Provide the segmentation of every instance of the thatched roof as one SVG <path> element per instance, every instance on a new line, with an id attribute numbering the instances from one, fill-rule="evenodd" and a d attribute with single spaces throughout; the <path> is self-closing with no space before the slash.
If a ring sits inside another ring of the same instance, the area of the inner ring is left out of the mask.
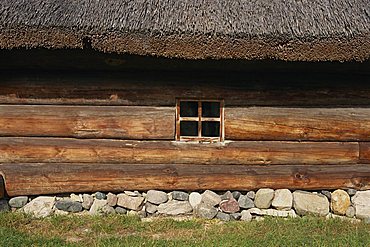
<path id="1" fill-rule="evenodd" d="M 370 58 L 370 0 L 188 0 L 29 0 L 0 0 L 0 48 L 7 49 L 23 47 L 32 48 L 36 47 L 57 48 L 83 48 L 85 44 L 99 51 L 171 57 L 196 58 L 229 58 L 260 59 L 273 58 L 285 60 L 317 61 L 334 60 L 365 60 Z"/>

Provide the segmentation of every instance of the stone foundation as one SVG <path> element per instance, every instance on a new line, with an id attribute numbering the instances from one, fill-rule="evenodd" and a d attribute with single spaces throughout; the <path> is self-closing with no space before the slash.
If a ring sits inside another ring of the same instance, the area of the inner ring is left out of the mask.
<path id="1" fill-rule="evenodd" d="M 187 215 L 210 219 L 216 218 L 225 221 L 237 220 L 248 221 L 255 219 L 260 220 L 263 216 L 284 217 L 297 217 L 307 215 L 312 215 L 330 218 L 339 218 L 352 221 L 363 219 L 370 222 L 370 191 L 343 190 L 310 192 L 297 190 L 293 192 L 287 189 L 280 189 L 276 190 L 265 188 L 257 191 L 239 192 L 240 191 L 215 192 L 208 190 L 201 192 L 193 192 L 175 191 L 167 192 L 155 190 L 150 190 L 145 192 L 131 191 L 125 191 L 118 194 L 97 192 L 93 194 L 78 194 L 32 197 L 22 196 L 0 200 L 0 211 L 20 211 L 38 217 L 46 217 L 54 214 L 58 215 L 72 213 L 96 215 L 101 214 L 122 214 L 137 215 L 143 218 L 159 216 L 170 216 Z"/>

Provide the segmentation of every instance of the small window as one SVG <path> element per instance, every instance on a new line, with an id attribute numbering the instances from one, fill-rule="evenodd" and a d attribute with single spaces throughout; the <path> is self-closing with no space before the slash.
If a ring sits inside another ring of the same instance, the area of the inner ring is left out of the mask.
<path id="1" fill-rule="evenodd" d="M 176 140 L 181 141 L 191 141 L 210 142 L 223 141 L 224 137 L 223 130 L 223 122 L 224 116 L 223 101 L 219 100 L 184 100 L 181 99 L 177 100 L 176 123 Z"/>

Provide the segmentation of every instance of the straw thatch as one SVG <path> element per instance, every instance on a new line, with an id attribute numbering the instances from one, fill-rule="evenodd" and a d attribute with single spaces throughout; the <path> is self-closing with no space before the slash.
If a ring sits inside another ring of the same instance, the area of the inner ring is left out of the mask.
<path id="1" fill-rule="evenodd" d="M 338 60 L 365 60 L 370 58 L 370 4 L 368 0 L 207 0 L 6 0 L 0 0 L 0 48 L 7 49 L 23 47 L 70 48 L 82 48 L 86 45 L 105 52 L 110 52 L 190 58 L 233 58 L 256 59 L 274 58 L 286 60 L 307 60 L 311 61 Z"/>

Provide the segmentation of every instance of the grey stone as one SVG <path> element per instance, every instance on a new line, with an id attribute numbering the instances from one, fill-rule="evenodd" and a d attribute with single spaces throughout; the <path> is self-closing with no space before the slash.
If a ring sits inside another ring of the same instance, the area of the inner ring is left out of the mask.
<path id="1" fill-rule="evenodd" d="M 350 218 L 356 217 L 355 216 L 355 208 L 352 206 L 350 206 L 346 211 L 346 216 Z"/>
<path id="2" fill-rule="evenodd" d="M 224 200 L 228 200 L 232 198 L 233 198 L 233 196 L 231 192 L 229 191 L 226 192 L 222 195 L 220 197 L 222 202 Z"/>
<path id="3" fill-rule="evenodd" d="M 10 211 L 10 207 L 7 200 L 3 199 L 0 199 L 0 212 L 5 212 Z"/>
<path id="4" fill-rule="evenodd" d="M 83 194 L 82 198 L 83 197 L 82 207 L 85 209 L 89 210 L 91 207 L 94 201 L 94 200 L 93 196 L 92 196 L 88 194 Z"/>
<path id="5" fill-rule="evenodd" d="M 103 206 L 104 208 L 107 204 L 107 201 L 105 200 L 95 199 L 89 211 L 89 214 L 94 215 L 102 214 L 103 212 Z"/>
<path id="6" fill-rule="evenodd" d="M 107 198 L 106 194 L 101 192 L 96 192 L 95 194 L 95 198 L 99 200 L 103 200 Z"/>
<path id="7" fill-rule="evenodd" d="M 234 198 L 234 199 L 238 200 L 241 195 L 242 194 L 238 191 L 234 191 L 233 190 L 232 195 Z"/>
<path id="8" fill-rule="evenodd" d="M 348 189 L 347 192 L 349 195 L 350 196 L 354 196 L 356 194 L 357 190 L 353 189 Z"/>
<path id="9" fill-rule="evenodd" d="M 153 213 L 157 212 L 158 206 L 153 204 L 149 202 L 148 201 L 145 205 L 145 209 L 147 213 L 153 214 Z"/>
<path id="10" fill-rule="evenodd" d="M 246 196 L 251 199 L 254 200 L 255 198 L 255 192 L 254 191 L 251 191 L 247 192 Z"/>
<path id="11" fill-rule="evenodd" d="M 137 191 L 124 191 L 125 194 L 129 196 L 136 197 L 138 197 L 142 195 Z"/>
<path id="12" fill-rule="evenodd" d="M 101 213 L 106 214 L 114 214 L 116 213 L 115 209 L 111 206 L 107 205 L 104 205 L 101 209 Z"/>
<path id="13" fill-rule="evenodd" d="M 23 211 L 27 214 L 30 214 L 36 217 L 41 218 L 49 216 L 53 214 L 53 209 L 55 202 L 55 197 L 43 196 L 41 196 L 34 199 L 23 207 Z"/>
<path id="14" fill-rule="evenodd" d="M 331 199 L 331 193 L 330 192 L 326 190 L 322 190 L 321 193 L 322 194 L 327 197 L 330 202 Z"/>
<path id="15" fill-rule="evenodd" d="M 250 222 L 248 221 L 252 221 L 252 217 L 253 218 L 251 214 L 248 210 L 244 210 L 241 212 L 241 216 L 240 220 Z"/>
<path id="16" fill-rule="evenodd" d="M 272 206 L 277 209 L 280 210 L 289 210 L 292 208 L 293 202 L 293 197 L 291 192 L 287 189 L 279 189 L 275 191 L 273 200 L 272 201 Z"/>
<path id="17" fill-rule="evenodd" d="M 238 203 L 240 207 L 241 208 L 246 209 L 253 208 L 255 206 L 253 200 L 246 196 L 242 195 L 239 198 Z"/>
<path id="18" fill-rule="evenodd" d="M 238 202 L 232 197 L 227 200 L 221 201 L 220 205 L 220 209 L 224 212 L 229 213 L 235 213 L 239 211 L 240 209 Z"/>
<path id="19" fill-rule="evenodd" d="M 201 194 L 200 194 L 197 192 L 192 192 L 191 194 L 190 192 L 189 198 L 189 202 L 193 208 L 196 208 L 201 202 L 202 198 Z"/>
<path id="20" fill-rule="evenodd" d="M 118 198 L 115 194 L 111 193 L 108 193 L 107 196 L 107 204 L 112 207 L 116 206 L 117 204 Z"/>
<path id="21" fill-rule="evenodd" d="M 83 209 L 82 204 L 79 202 L 73 201 L 69 199 L 70 200 L 62 200 L 58 201 L 55 203 L 55 207 L 60 210 L 68 212 L 81 212 Z"/>
<path id="22" fill-rule="evenodd" d="M 125 194 L 119 194 L 118 197 L 117 205 L 125 208 L 137 211 L 139 211 L 141 210 L 143 205 L 144 199 L 143 197 L 132 197 Z"/>
<path id="23" fill-rule="evenodd" d="M 17 197 L 11 198 L 9 201 L 9 203 L 10 207 L 15 208 L 20 208 L 26 205 L 28 201 L 28 197 L 26 196 L 19 196 Z"/>
<path id="24" fill-rule="evenodd" d="M 296 191 L 294 192 L 293 193 L 293 206 L 297 213 L 297 214 L 302 215 L 313 214 L 311 215 L 326 216 L 329 212 L 329 203 L 328 198 L 321 194 L 316 194 L 303 191 Z"/>
<path id="25" fill-rule="evenodd" d="M 188 201 L 189 197 L 189 194 L 185 192 L 181 191 L 173 191 L 172 194 L 172 199 L 182 201 Z"/>
<path id="26" fill-rule="evenodd" d="M 364 219 L 368 217 L 370 217 L 370 190 L 366 191 L 359 191 L 352 197 L 352 201 L 355 208 L 356 213 L 356 217 L 360 219 Z"/>
<path id="27" fill-rule="evenodd" d="M 345 215 L 347 210 L 351 204 L 350 197 L 346 191 L 342 190 L 338 189 L 340 190 L 335 190 L 331 195 L 331 202 L 330 204 L 332 212 L 339 215 Z"/>
<path id="28" fill-rule="evenodd" d="M 167 202 L 168 198 L 168 194 L 162 191 L 154 190 L 149 190 L 147 193 L 147 198 L 146 196 L 148 202 L 158 205 Z"/>
<path id="29" fill-rule="evenodd" d="M 231 220 L 239 220 L 241 217 L 241 213 L 237 212 L 239 213 L 234 213 L 230 214 Z"/>
<path id="30" fill-rule="evenodd" d="M 202 195 L 202 203 L 207 204 L 211 206 L 215 206 L 219 204 L 221 201 L 221 197 L 217 194 L 214 192 L 210 190 L 206 190 Z"/>
<path id="31" fill-rule="evenodd" d="M 218 212 L 216 215 L 216 218 L 221 220 L 224 221 L 230 221 L 231 219 L 230 215 L 222 212 Z"/>
<path id="32" fill-rule="evenodd" d="M 163 204 L 160 204 L 157 209 L 159 214 L 172 215 L 177 215 L 186 214 L 192 212 L 193 209 L 189 202 L 185 201 L 178 201 L 174 200 Z"/>
<path id="33" fill-rule="evenodd" d="M 273 199 L 274 197 L 274 191 L 273 189 L 265 188 L 263 189 L 259 189 L 256 193 L 254 203 L 257 208 L 266 209 L 270 207 Z"/>
<path id="34" fill-rule="evenodd" d="M 218 212 L 217 209 L 212 206 L 208 204 L 207 204 L 202 203 L 198 205 L 195 212 L 196 212 L 196 215 L 202 218 L 208 219 L 212 219 L 216 216 Z"/>
<path id="35" fill-rule="evenodd" d="M 128 211 L 124 208 L 120 207 L 116 207 L 115 210 L 117 214 L 126 214 L 127 212 Z"/>

